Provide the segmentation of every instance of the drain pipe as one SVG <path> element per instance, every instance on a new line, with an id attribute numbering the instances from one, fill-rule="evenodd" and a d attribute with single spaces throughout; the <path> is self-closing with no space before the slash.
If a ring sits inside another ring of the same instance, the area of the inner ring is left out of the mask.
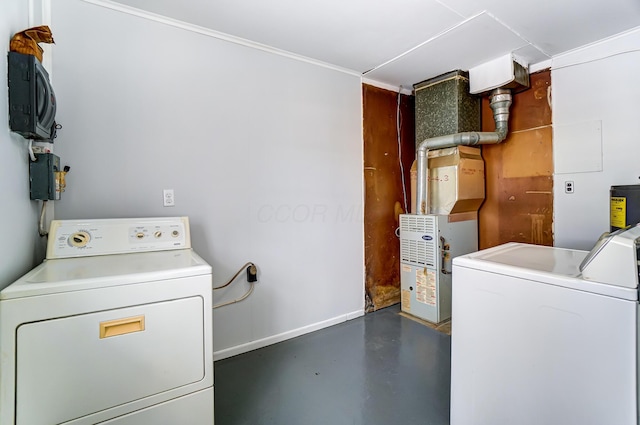
<path id="1" fill-rule="evenodd" d="M 492 91 L 490 98 L 490 106 L 493 111 L 495 126 L 495 132 L 465 132 L 426 139 L 419 144 L 417 151 L 417 175 L 416 198 L 417 214 L 423 215 L 428 213 L 428 207 L 429 203 L 427 178 L 428 176 L 428 150 L 440 149 L 462 145 L 467 146 L 473 146 L 487 144 L 498 144 L 506 138 L 508 130 L 509 109 L 512 102 L 512 98 L 510 89 L 503 89 L 499 88 Z"/>

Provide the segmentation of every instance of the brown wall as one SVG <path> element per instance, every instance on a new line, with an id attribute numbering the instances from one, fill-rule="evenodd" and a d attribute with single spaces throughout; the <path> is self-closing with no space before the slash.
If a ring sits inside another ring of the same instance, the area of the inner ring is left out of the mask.
<path id="1" fill-rule="evenodd" d="M 531 75 L 531 86 L 528 90 L 514 95 L 511 111 L 509 135 L 505 141 L 497 145 L 486 145 L 482 147 L 483 157 L 485 161 L 486 198 L 479 212 L 479 247 L 482 249 L 508 242 L 522 242 L 553 246 L 552 220 L 553 216 L 553 190 L 552 126 L 548 92 L 551 86 L 550 70 Z M 482 131 L 493 131 L 495 126 L 488 98 L 484 98 L 482 106 Z"/>
<path id="2" fill-rule="evenodd" d="M 404 212 L 404 206 L 401 175 L 398 157 L 398 147 L 396 125 L 397 93 L 363 84 L 364 173 L 365 187 L 364 222 L 366 292 L 370 302 L 367 306 L 368 311 L 374 310 L 398 303 L 400 299 L 399 250 L 399 241 L 395 234 L 398 223 L 398 214 Z M 404 176 L 407 192 L 407 202 L 410 202 L 409 183 L 409 170 L 415 155 L 414 128 L 414 104 L 412 96 L 401 95 L 400 109 L 401 113 L 401 137 L 402 155 L 405 172 Z"/>
<path id="3" fill-rule="evenodd" d="M 487 145 L 482 147 L 486 173 L 486 198 L 479 212 L 479 244 L 481 249 L 512 241 L 553 246 L 552 220 L 553 214 L 553 195 L 552 124 L 548 93 L 551 85 L 550 72 L 545 71 L 531 75 L 531 89 L 514 95 L 511 111 L 509 136 L 500 145 Z M 395 234 L 398 223 L 398 214 L 404 212 L 404 205 L 398 155 L 396 128 L 397 93 L 363 84 L 364 173 L 365 185 L 364 219 L 366 292 L 369 299 L 368 312 L 400 302 L 399 241 Z M 415 156 L 414 121 L 414 97 L 401 95 L 401 136 L 402 158 L 405 169 L 404 177 L 410 202 L 409 170 Z M 495 127 L 489 101 L 486 97 L 482 103 L 482 131 L 493 131 Z"/>

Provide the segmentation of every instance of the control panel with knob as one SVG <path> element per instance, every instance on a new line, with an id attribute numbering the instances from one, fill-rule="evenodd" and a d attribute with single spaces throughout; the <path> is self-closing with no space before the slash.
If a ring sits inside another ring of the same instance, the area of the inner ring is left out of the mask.
<path id="1" fill-rule="evenodd" d="M 111 254 L 180 249 L 191 249 L 188 217 L 162 217 L 160 218 L 121 219 L 77 220 L 52 220 L 47 249 L 47 259 Z"/>
<path id="2" fill-rule="evenodd" d="M 85 247 L 89 243 L 91 239 L 91 235 L 86 230 L 82 230 L 72 234 L 68 239 L 69 246 L 80 248 Z"/>

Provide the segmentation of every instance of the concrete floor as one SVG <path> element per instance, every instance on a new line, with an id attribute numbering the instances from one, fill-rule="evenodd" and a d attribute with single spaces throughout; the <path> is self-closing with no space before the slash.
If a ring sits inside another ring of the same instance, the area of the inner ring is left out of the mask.
<path id="1" fill-rule="evenodd" d="M 449 425 L 451 337 L 399 314 L 399 306 L 392 306 L 357 319 L 261 349 L 215 362 L 215 425 L 384 425 Z"/>

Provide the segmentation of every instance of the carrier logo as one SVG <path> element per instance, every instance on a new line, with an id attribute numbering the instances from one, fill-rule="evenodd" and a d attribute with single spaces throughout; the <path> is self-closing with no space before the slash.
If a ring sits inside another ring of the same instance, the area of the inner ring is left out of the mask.
<path id="1" fill-rule="evenodd" d="M 429 235 L 423 235 L 422 238 L 423 240 L 428 241 L 429 241 L 433 240 L 433 237 Z"/>

